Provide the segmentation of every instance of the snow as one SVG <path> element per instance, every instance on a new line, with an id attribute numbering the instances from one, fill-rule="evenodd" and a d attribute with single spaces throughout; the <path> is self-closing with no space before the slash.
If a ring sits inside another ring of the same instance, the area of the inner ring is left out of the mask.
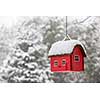
<path id="1" fill-rule="evenodd" d="M 67 54 L 71 54 L 72 53 L 75 46 L 77 45 L 81 45 L 85 53 L 86 53 L 86 51 L 84 47 L 80 41 L 76 40 L 68 40 L 66 41 L 59 41 L 55 43 L 52 45 L 50 50 L 48 56 L 58 55 Z"/>

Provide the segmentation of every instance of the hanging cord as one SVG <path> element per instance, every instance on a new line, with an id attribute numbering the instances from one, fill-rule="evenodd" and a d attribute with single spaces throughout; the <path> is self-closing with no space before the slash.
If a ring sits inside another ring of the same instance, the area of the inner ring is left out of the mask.
<path id="1" fill-rule="evenodd" d="M 65 25 L 66 29 L 66 38 L 65 36 L 64 40 L 68 40 L 67 39 L 71 40 L 70 36 L 68 34 L 68 17 L 66 15 L 66 27 Z"/>
<path id="2" fill-rule="evenodd" d="M 66 15 L 66 38 L 68 33 L 67 27 L 68 29 L 68 23 L 67 25 L 68 19 Z"/>

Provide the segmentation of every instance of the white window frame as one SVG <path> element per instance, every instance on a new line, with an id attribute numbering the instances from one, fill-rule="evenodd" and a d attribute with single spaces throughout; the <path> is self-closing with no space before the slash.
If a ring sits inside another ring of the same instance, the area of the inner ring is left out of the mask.
<path id="1" fill-rule="evenodd" d="M 74 61 L 76 62 L 80 62 L 80 56 L 78 55 L 74 55 Z M 78 60 L 76 60 L 76 57 L 78 57 Z"/>
<path id="2" fill-rule="evenodd" d="M 62 66 L 66 66 L 67 62 L 66 59 L 62 59 Z M 63 61 L 65 61 L 65 64 L 63 64 Z"/>
<path id="3" fill-rule="evenodd" d="M 54 67 L 58 67 L 58 60 L 54 60 Z M 55 63 L 56 63 L 56 64 Z M 56 65 L 57 64 L 57 65 Z"/>

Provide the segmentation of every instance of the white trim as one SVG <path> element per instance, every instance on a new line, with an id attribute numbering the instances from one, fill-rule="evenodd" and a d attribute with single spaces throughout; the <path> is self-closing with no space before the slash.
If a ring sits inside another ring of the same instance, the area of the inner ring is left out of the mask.
<path id="1" fill-rule="evenodd" d="M 54 63 L 54 67 L 58 67 L 59 63 L 58 64 L 58 60 L 54 60 L 54 61 L 53 65 Z M 57 64 L 56 66 L 55 64 L 56 62 Z"/>
<path id="2" fill-rule="evenodd" d="M 65 67 L 67 63 L 66 59 L 64 59 L 66 58 L 62 59 L 62 63 L 61 63 L 63 67 Z M 65 65 L 63 65 L 63 61 L 65 61 Z"/>
<path id="3" fill-rule="evenodd" d="M 74 55 L 74 61 L 76 62 L 80 62 L 80 56 L 79 55 Z M 77 56 L 78 57 L 78 61 L 75 60 L 75 57 Z"/>

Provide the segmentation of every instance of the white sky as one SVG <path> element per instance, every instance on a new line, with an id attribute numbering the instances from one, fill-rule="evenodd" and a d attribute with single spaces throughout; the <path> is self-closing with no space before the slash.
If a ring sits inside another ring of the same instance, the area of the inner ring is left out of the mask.
<path id="1" fill-rule="evenodd" d="M 8 28 L 13 26 L 17 21 L 18 17 L 14 16 L 0 16 L 0 25 L 2 25 L 2 24 L 7 27 L 8 27 Z"/>

